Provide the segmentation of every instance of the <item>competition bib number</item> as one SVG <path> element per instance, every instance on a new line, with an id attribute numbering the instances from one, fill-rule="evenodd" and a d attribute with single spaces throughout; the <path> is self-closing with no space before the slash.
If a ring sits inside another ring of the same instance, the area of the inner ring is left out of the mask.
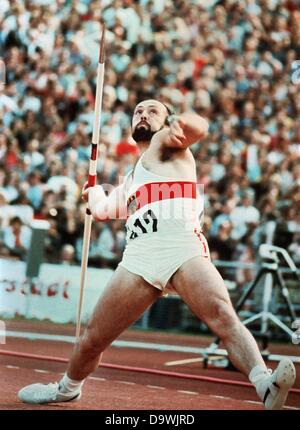
<path id="1" fill-rule="evenodd" d="M 127 227 L 127 229 L 130 234 L 130 239 L 133 239 L 143 234 L 151 232 L 157 232 L 157 219 L 155 215 L 151 209 L 148 210 L 148 211 L 144 213 L 142 217 L 136 219 L 133 224 L 135 228 L 136 229 L 132 230 Z"/>

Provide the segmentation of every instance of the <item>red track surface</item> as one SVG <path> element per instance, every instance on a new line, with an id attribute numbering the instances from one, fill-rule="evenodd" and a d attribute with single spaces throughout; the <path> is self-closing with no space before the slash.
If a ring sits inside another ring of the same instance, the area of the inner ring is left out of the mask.
<path id="1" fill-rule="evenodd" d="M 65 363 L 0 355 L 0 409 L 48 409 L 128 410 L 161 410 L 165 409 L 170 410 L 263 409 L 253 388 L 246 386 L 237 386 L 143 373 L 138 373 L 101 367 L 86 381 L 81 402 L 46 406 L 34 406 L 20 403 L 17 398 L 18 390 L 28 384 L 36 382 L 52 382 L 60 378 L 65 369 Z M 248 382 L 246 378 L 239 373 L 217 368 L 203 369 L 201 363 L 193 363 L 166 367 L 165 362 L 189 358 L 196 358 L 196 354 L 139 349 L 110 347 L 104 354 L 103 361 L 108 363 L 198 375 Z M 1 345 L 0 349 L 26 353 L 68 358 L 72 348 L 71 343 L 8 338 L 6 345 Z M 149 342 L 195 346 L 208 346 L 211 340 L 194 336 L 128 331 L 122 335 L 121 339 Z M 74 327 L 66 327 L 37 323 L 23 323 L 9 322 L 6 329 L 13 330 L 74 335 Z M 270 348 L 274 353 L 298 355 L 300 348 L 288 345 L 278 345 Z M 287 403 L 287 407 L 300 408 L 300 393 L 290 393 Z M 297 369 L 298 377 L 294 388 L 300 389 L 300 365 Z"/>

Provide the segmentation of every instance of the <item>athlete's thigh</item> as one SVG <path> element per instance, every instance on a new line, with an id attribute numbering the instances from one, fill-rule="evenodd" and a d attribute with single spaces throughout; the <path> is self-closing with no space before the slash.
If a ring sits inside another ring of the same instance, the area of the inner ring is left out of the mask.
<path id="1" fill-rule="evenodd" d="M 132 273 L 119 265 L 98 301 L 87 327 L 86 335 L 92 336 L 94 342 L 104 343 L 108 344 L 120 334 L 135 321 L 139 318 L 144 311 L 161 295 L 161 291 L 155 288 L 139 276 Z"/>
<path id="2" fill-rule="evenodd" d="M 230 298 L 226 287 L 220 274 L 214 265 L 206 258 L 200 256 L 192 259 L 183 264 L 177 272 L 172 276 L 172 286 L 197 316 L 205 320 L 213 318 L 218 312 L 222 306 L 228 305 L 232 308 Z"/>

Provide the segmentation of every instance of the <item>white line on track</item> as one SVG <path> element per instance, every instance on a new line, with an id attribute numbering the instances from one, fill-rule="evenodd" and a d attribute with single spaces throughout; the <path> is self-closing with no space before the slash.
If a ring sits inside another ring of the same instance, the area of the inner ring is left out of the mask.
<path id="1" fill-rule="evenodd" d="M 162 351 L 173 351 L 191 353 L 199 354 L 203 353 L 206 349 L 204 348 L 175 345 L 163 344 L 148 342 L 117 340 L 112 343 L 113 346 L 118 347 L 134 348 L 143 349 L 148 349 Z M 27 332 L 11 331 L 7 330 L 6 333 L 6 337 L 23 338 L 33 340 L 44 340 L 64 342 L 70 343 L 74 344 L 75 340 L 74 336 L 61 335 L 40 333 Z M 0 333 L 1 336 L 1 330 Z"/>
<path id="2" fill-rule="evenodd" d="M 183 390 L 177 390 L 177 392 L 185 394 L 193 395 L 197 395 L 200 393 L 196 392 L 189 391 Z"/>
<path id="3" fill-rule="evenodd" d="M 97 377 L 89 376 L 88 379 L 100 381 L 106 381 L 106 379 L 101 377 Z"/>
<path id="4" fill-rule="evenodd" d="M 248 400 L 244 400 L 245 403 L 255 404 L 258 405 L 262 405 L 262 403 L 257 401 Z"/>
<path id="5" fill-rule="evenodd" d="M 146 387 L 153 389 L 161 389 L 162 390 L 166 388 L 164 387 L 152 385 L 146 385 Z"/>
<path id="6" fill-rule="evenodd" d="M 135 382 L 123 381 L 118 381 L 120 380 L 114 382 L 125 384 L 128 385 L 136 385 L 136 383 Z"/>
<path id="7" fill-rule="evenodd" d="M 229 397 L 214 395 L 209 395 L 209 397 L 217 399 L 230 400 L 236 400 Z"/>
<path id="8" fill-rule="evenodd" d="M 11 369 L 19 369 L 20 367 L 19 366 L 7 365 L 6 364 L 6 368 Z"/>
<path id="9" fill-rule="evenodd" d="M 40 369 L 34 369 L 33 368 L 34 372 L 41 373 L 49 373 L 49 371 Z"/>

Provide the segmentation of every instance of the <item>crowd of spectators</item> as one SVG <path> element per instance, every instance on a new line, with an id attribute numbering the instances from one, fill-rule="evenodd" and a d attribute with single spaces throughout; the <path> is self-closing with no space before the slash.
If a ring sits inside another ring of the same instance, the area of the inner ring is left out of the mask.
<path id="1" fill-rule="evenodd" d="M 139 100 L 154 97 L 174 107 L 177 112 L 192 109 L 209 120 L 210 132 L 208 138 L 192 147 L 198 170 L 198 182 L 205 186 L 205 213 L 203 230 L 208 239 L 213 259 L 254 262 L 258 245 L 266 240 L 288 248 L 298 264 L 300 259 L 300 84 L 291 76 L 293 62 L 300 58 L 300 2 L 296 0 L 200 0 L 0 0 L 0 55 L 6 67 L 6 82 L 0 90 L 0 254 L 20 258 L 28 247 L 28 227 L 33 218 L 47 219 L 51 225 L 46 241 L 46 257 L 49 262 L 79 263 L 80 259 L 84 217 L 84 206 L 80 198 L 81 188 L 87 177 L 94 112 L 95 81 L 101 23 L 106 22 L 107 54 L 98 168 L 98 182 L 116 185 L 133 166 L 138 156 L 137 148 L 131 137 L 130 125 L 132 110 Z M 104 224 L 94 222 L 91 239 L 91 263 L 99 266 L 116 266 L 124 247 L 124 225 L 121 220 Z"/>

